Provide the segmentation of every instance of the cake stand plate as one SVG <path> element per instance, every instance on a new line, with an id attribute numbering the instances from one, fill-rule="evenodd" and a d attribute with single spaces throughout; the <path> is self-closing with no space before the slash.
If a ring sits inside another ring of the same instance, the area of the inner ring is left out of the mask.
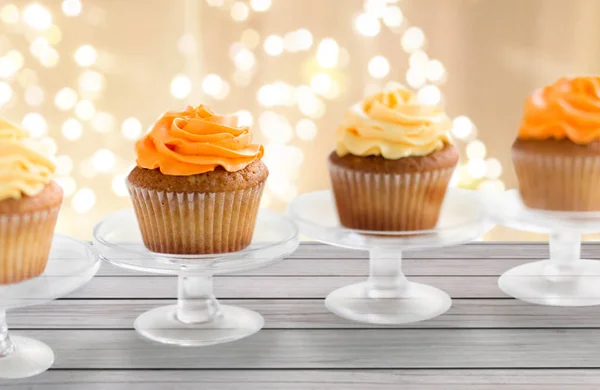
<path id="1" fill-rule="evenodd" d="M 178 276 L 178 304 L 156 308 L 144 313 L 137 318 L 134 325 L 139 334 L 155 342 L 185 346 L 203 346 L 234 341 L 254 334 L 264 326 L 264 319 L 259 313 L 239 307 L 221 305 L 213 294 L 213 275 L 244 271 L 257 268 L 271 264 L 288 256 L 295 251 L 299 243 L 298 230 L 294 223 L 286 217 L 272 211 L 261 209 L 258 215 L 254 235 L 250 246 L 239 252 L 209 255 L 174 255 L 151 252 L 144 246 L 140 230 L 133 210 L 124 210 L 110 215 L 95 226 L 94 233 L 94 244 L 98 250 L 102 259 L 123 268 L 158 274 L 173 275 Z"/>
<path id="2" fill-rule="evenodd" d="M 332 191 L 320 191 L 299 196 L 290 205 L 288 211 L 292 218 L 297 222 L 302 233 L 314 239 L 332 245 L 353 249 L 368 250 L 370 255 L 370 274 L 367 281 L 343 287 L 329 294 L 325 302 L 326 307 L 336 315 L 354 321 L 386 325 L 412 323 L 432 318 L 442 314 L 451 307 L 451 298 L 447 293 L 434 287 L 408 281 L 402 272 L 401 265 L 402 251 L 455 245 L 475 240 L 492 227 L 484 212 L 484 207 L 476 192 L 458 189 L 449 189 L 444 202 L 437 227 L 430 230 L 389 232 L 391 231 L 364 231 L 345 228 L 340 225 Z"/>
<path id="3" fill-rule="evenodd" d="M 50 368 L 54 361 L 54 355 L 50 347 L 40 341 L 25 337 L 15 336 L 9 336 L 6 320 L 6 310 L 34 305 L 42 304 L 67 295 L 87 283 L 98 271 L 100 263 L 96 254 L 90 245 L 74 239 L 56 235 L 53 240 L 49 259 L 44 273 L 36 278 L 13 284 L 0 285 L 0 378 L 24 378 L 39 374 Z"/>
<path id="4" fill-rule="evenodd" d="M 600 305 L 600 262 L 595 260 L 580 260 L 581 234 L 600 232 L 600 212 L 561 212 L 530 209 L 524 205 L 517 190 L 509 190 L 500 195 L 487 200 L 487 206 L 493 219 L 498 223 L 512 228 L 539 233 L 546 233 L 550 235 L 549 242 L 550 255 L 548 259 L 518 266 L 507 271 L 499 278 L 498 285 L 506 294 L 530 303 L 554 306 L 587 306 Z"/>

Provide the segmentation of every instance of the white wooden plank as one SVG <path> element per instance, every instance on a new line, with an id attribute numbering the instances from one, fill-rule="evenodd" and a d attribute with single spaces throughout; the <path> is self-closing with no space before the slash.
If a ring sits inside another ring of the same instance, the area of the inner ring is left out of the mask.
<path id="1" fill-rule="evenodd" d="M 247 277 L 225 276 L 216 276 L 214 283 L 216 296 L 220 298 L 261 298 L 265 299 L 274 298 L 324 298 L 333 290 L 346 285 L 366 280 L 365 276 L 355 277 L 281 277 L 255 276 Z M 110 298 L 151 299 L 174 298 L 176 294 L 177 277 L 139 277 L 123 276 L 94 278 L 86 285 L 68 297 L 72 298 L 87 299 Z M 490 277 L 429 276 L 425 277 L 412 277 L 411 281 L 430 284 L 446 291 L 454 298 L 499 298 L 506 297 L 497 286 L 497 277 Z"/>
<path id="2" fill-rule="evenodd" d="M 405 326 L 407 328 L 600 328 L 600 318 L 597 307 L 569 308 L 532 305 L 516 300 L 507 299 L 477 300 L 468 300 L 456 299 L 449 311 L 443 315 L 430 320 Z M 13 310 L 9 312 L 8 318 L 11 329 L 132 329 L 135 318 L 143 312 L 159 306 L 173 304 L 175 300 L 62 300 L 43 305 Z M 325 308 L 323 300 L 223 300 L 222 303 L 241 306 L 261 313 L 266 318 L 265 328 L 308 328 L 373 328 L 374 326 L 345 320 L 332 314 Z"/>
<path id="3" fill-rule="evenodd" d="M 548 257 L 548 243 L 508 242 L 477 242 L 457 246 L 407 251 L 403 252 L 403 257 L 407 259 L 467 259 L 536 259 Z M 294 259 L 363 259 L 368 257 L 369 252 L 338 247 L 315 242 L 301 242 L 298 248 L 289 258 Z M 582 255 L 591 258 L 600 258 L 600 246 L 594 243 L 582 243 Z"/>
<path id="4" fill-rule="evenodd" d="M 414 251 L 407 251 L 403 253 L 405 258 L 431 258 L 443 259 L 456 258 L 463 259 L 468 258 L 479 259 L 483 258 L 496 259 L 539 259 L 548 257 L 548 244 L 543 242 L 475 242 L 462 245 L 443 248 L 436 248 Z M 363 258 L 367 256 L 367 252 L 347 249 L 316 243 L 302 243 L 296 252 L 290 258 Z M 600 245 L 596 242 L 583 242 L 581 254 L 584 258 L 600 258 Z"/>
<path id="5" fill-rule="evenodd" d="M 26 388 L 33 390 L 163 390 L 167 389 L 180 390 L 196 390 L 200 388 L 217 388 L 221 390 L 282 390 L 362 390 L 369 389 L 392 390 L 485 390 L 529 390 L 533 389 L 554 390 L 575 389 L 582 390 L 597 390 L 600 386 L 600 372 L 596 370 L 534 370 L 378 370 L 374 371 L 362 370 L 271 370 L 251 371 L 228 370 L 176 371 L 163 370 L 157 371 L 50 371 L 36 377 L 14 381 L 0 381 L 3 390 L 14 390 Z"/>
<path id="6" fill-rule="evenodd" d="M 498 276 L 510 268 L 526 263 L 530 259 L 404 259 L 403 264 L 404 272 L 409 276 L 413 275 L 428 276 Z M 367 275 L 369 267 L 368 259 L 287 259 L 266 267 L 241 273 L 237 273 L 234 275 L 255 276 L 358 276 Z M 111 276 L 147 276 L 151 274 L 126 270 L 104 262 L 96 277 Z"/>
<path id="7" fill-rule="evenodd" d="M 407 274 L 422 275 L 483 275 L 494 276 L 499 275 L 505 270 L 532 260 L 548 258 L 548 245 L 544 243 L 485 243 L 473 243 L 455 247 L 430 249 L 432 250 L 405 252 L 403 256 Z M 301 243 L 297 251 L 287 259 L 273 265 L 243 273 L 243 275 L 268 276 L 273 275 L 292 275 L 303 276 L 326 275 L 352 276 L 365 274 L 368 267 L 368 252 L 352 250 L 316 243 Z M 145 274 L 126 270 L 110 265 L 104 265 L 98 274 L 100 276 L 136 276 Z M 583 243 L 582 248 L 582 258 L 600 259 L 600 246 L 596 243 Z"/>
<path id="8" fill-rule="evenodd" d="M 181 369 L 185 368 L 204 369 L 338 369 L 454 368 L 600 368 L 600 351 L 596 342 L 598 331 L 593 329 L 572 329 L 564 330 L 542 329 L 468 329 L 447 330 L 377 329 L 329 330 L 264 330 L 251 337 L 231 343 L 202 348 L 184 348 L 154 344 L 142 339 L 132 330 L 57 330 L 21 331 L 17 333 L 36 338 L 48 343 L 56 353 L 55 369 Z"/>

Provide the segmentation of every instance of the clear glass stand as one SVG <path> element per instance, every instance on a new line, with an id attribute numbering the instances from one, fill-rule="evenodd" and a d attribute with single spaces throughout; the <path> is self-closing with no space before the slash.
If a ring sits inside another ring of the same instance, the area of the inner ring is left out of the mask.
<path id="1" fill-rule="evenodd" d="M 447 293 L 434 287 L 409 281 L 402 271 L 402 251 L 455 245 L 471 241 L 479 237 L 492 226 L 485 218 L 484 209 L 477 194 L 467 190 L 449 189 L 447 196 L 442 209 L 438 225 L 435 229 L 424 231 L 386 232 L 363 231 L 344 228 L 340 225 L 332 193 L 328 191 L 314 192 L 300 196 L 290 204 L 288 212 L 298 224 L 302 233 L 323 243 L 349 248 L 369 251 L 370 265 L 369 277 L 366 281 L 337 289 L 328 295 L 325 302 L 327 308 L 336 315 L 351 320 L 375 324 L 389 325 L 411 323 L 429 319 L 442 314 L 451 307 L 451 298 Z"/>
<path id="2" fill-rule="evenodd" d="M 54 361 L 54 354 L 51 348 L 43 342 L 25 337 L 9 335 L 8 326 L 6 319 L 6 311 L 10 309 L 42 304 L 67 295 L 87 283 L 97 272 L 100 264 L 97 256 L 90 245 L 71 238 L 60 236 L 55 236 L 53 242 L 47 266 L 43 274 L 36 278 L 18 283 L 6 285 L 0 285 L 0 378 L 25 378 L 39 374 L 51 367 Z"/>
<path id="3" fill-rule="evenodd" d="M 585 306 L 600 305 L 600 261 L 580 259 L 581 234 L 600 232 L 600 212 L 557 212 L 528 209 L 522 202 L 517 189 L 504 192 L 502 196 L 489 200 L 489 208 L 498 223 L 520 230 L 549 234 L 549 259 L 525 264 L 511 269 L 503 274 L 498 281 L 499 287 L 508 295 L 531 303 L 555 306 Z"/>
<path id="4" fill-rule="evenodd" d="M 185 346 L 202 346 L 229 342 L 249 336 L 260 330 L 264 324 L 263 317 L 258 313 L 240 307 L 221 305 L 215 296 L 213 290 L 213 275 L 237 272 L 262 267 L 284 258 L 295 251 L 299 243 L 297 226 L 286 217 L 268 210 L 260 210 L 253 239 L 251 245 L 243 251 L 223 254 L 207 255 L 170 255 L 151 252 L 144 246 L 139 228 L 133 210 L 125 210 L 108 216 L 94 228 L 94 245 L 98 248 L 101 258 L 120 267 L 139 271 L 178 276 L 177 304 L 155 308 L 140 315 L 135 321 L 134 326 L 138 333 L 155 342 Z"/>

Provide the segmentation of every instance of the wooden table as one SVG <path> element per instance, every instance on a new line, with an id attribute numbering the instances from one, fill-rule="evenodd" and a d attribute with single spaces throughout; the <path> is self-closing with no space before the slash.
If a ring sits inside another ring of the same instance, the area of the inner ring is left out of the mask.
<path id="1" fill-rule="evenodd" d="M 46 305 L 9 312 L 9 322 L 14 333 L 35 337 L 49 344 L 56 352 L 56 362 L 51 370 L 39 376 L 19 381 L 0 381 L 0 389 L 122 389 L 126 390 L 147 389 L 303 389 L 399 389 L 403 390 L 458 389 L 600 389 L 600 307 L 562 308 L 530 305 L 507 297 L 497 287 L 497 277 L 510 267 L 547 256 L 547 244 L 482 243 L 406 254 L 405 271 L 413 279 L 445 289 L 454 299 L 452 308 L 443 316 L 421 323 L 400 327 L 378 327 L 348 322 L 329 313 L 323 305 L 323 298 L 335 288 L 364 279 L 368 268 L 366 253 L 310 243 L 302 245 L 292 257 L 270 267 L 243 274 L 217 277 L 214 287 L 222 300 L 262 312 L 266 321 L 265 329 L 253 336 L 233 343 L 201 348 L 186 348 L 158 345 L 142 339 L 132 328 L 134 319 L 145 310 L 174 301 L 177 278 L 132 273 L 108 265 L 86 286 L 69 297 Z M 600 259 L 600 244 L 583 244 L 582 257 Z"/>

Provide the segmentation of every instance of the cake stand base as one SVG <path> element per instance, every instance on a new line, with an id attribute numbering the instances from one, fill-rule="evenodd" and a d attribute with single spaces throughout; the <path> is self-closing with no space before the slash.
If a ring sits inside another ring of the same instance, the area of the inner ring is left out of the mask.
<path id="1" fill-rule="evenodd" d="M 509 295 L 527 302 L 538 304 L 554 306 L 587 306 L 600 305 L 600 262 L 593 260 L 575 260 L 565 263 L 559 263 L 549 260 L 536 261 L 513 268 L 502 275 L 499 280 L 498 284 L 502 291 Z"/>
<path id="2" fill-rule="evenodd" d="M 135 329 L 143 336 L 155 342 L 185 346 L 204 346 L 229 342 L 247 337 L 259 331 L 264 326 L 264 319 L 259 313 L 239 307 L 220 305 L 220 315 L 211 321 L 191 323 L 185 323 L 177 318 L 177 305 L 170 305 L 157 308 L 144 313 L 137 318 L 134 325 Z"/>
<path id="3" fill-rule="evenodd" d="M 400 290 L 380 291 L 373 291 L 369 282 L 363 282 L 343 287 L 334 291 L 327 296 L 325 304 L 330 311 L 343 318 L 355 321 L 375 324 L 388 325 L 412 323 L 430 319 L 446 312 L 451 306 L 451 297 L 443 291 L 431 286 L 407 281 Z"/>
<path id="4" fill-rule="evenodd" d="M 0 378 L 13 379 L 30 377 L 41 373 L 49 369 L 52 365 L 54 361 L 54 354 L 50 347 L 44 343 L 33 339 L 17 336 L 11 336 L 11 340 L 15 350 L 7 356 L 0 358 Z"/>

